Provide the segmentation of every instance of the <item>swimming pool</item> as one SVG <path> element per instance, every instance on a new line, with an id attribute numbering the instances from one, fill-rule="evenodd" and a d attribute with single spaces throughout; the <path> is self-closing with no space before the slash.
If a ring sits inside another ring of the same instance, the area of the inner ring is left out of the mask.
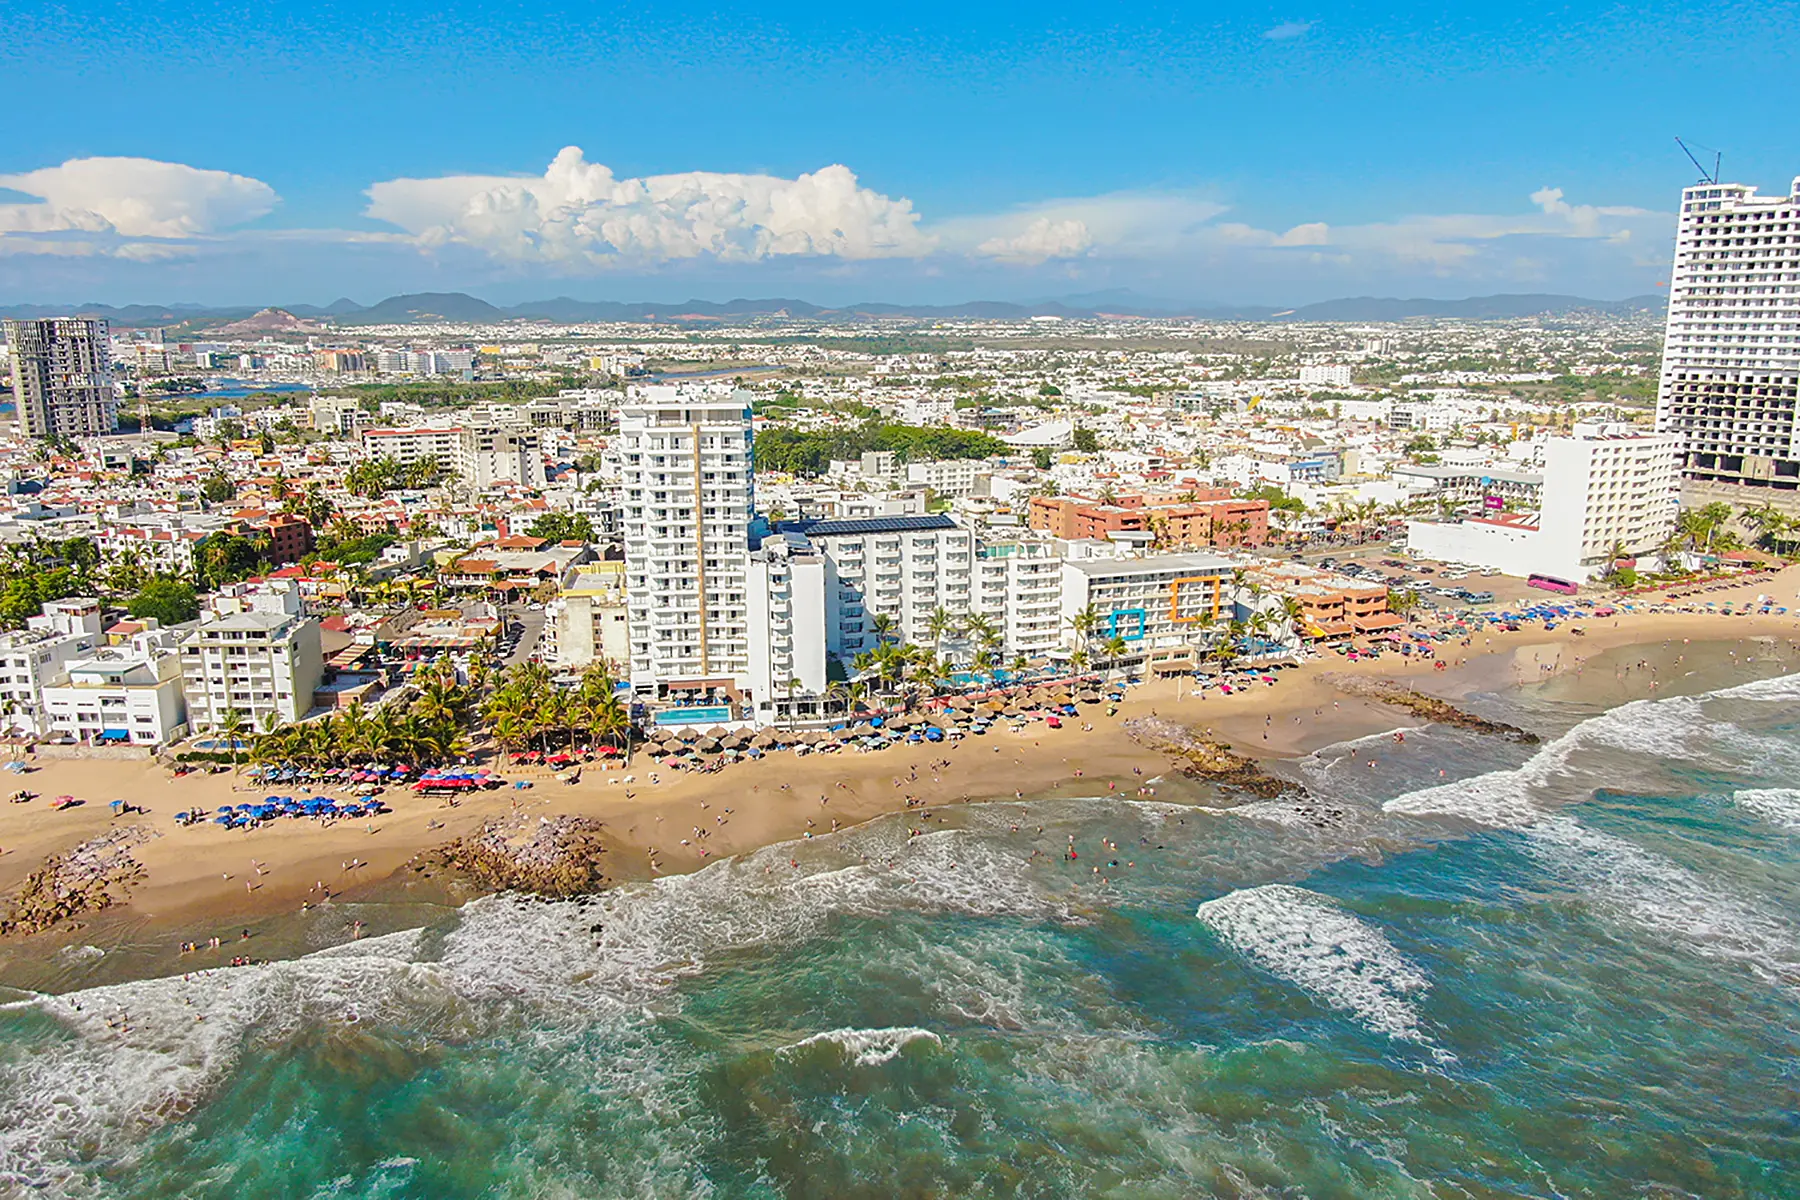
<path id="1" fill-rule="evenodd" d="M 663 726 L 724 723 L 732 719 L 730 706 L 721 705 L 717 706 L 701 706 L 664 710 L 654 714 L 653 720 L 656 725 Z"/>

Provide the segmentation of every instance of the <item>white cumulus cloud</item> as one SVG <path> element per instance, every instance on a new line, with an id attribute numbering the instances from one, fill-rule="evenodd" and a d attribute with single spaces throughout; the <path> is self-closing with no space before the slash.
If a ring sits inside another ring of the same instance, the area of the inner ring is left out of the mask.
<path id="1" fill-rule="evenodd" d="M 368 188 L 367 215 L 404 229 L 425 246 L 466 245 L 498 258 L 520 262 L 602 266 L 618 262 L 650 263 L 707 256 L 746 263 L 778 256 L 812 256 L 857 259 L 924 256 L 935 247 L 909 202 L 862 187 L 848 167 L 833 165 L 791 179 L 766 175 L 692 172 L 622 179 L 572 145 L 558 153 L 543 175 L 529 177 L 459 176 L 381 181 Z"/>
<path id="2" fill-rule="evenodd" d="M 0 235 L 74 232 L 138 238 L 178 239 L 201 235 L 251 220 L 270 212 L 280 199 L 269 185 L 253 178 L 226 172 L 137 157 L 90 157 L 18 174 L 0 175 L 0 186 L 38 198 L 38 202 L 0 204 Z"/>
<path id="3" fill-rule="evenodd" d="M 1016 235 L 991 237 L 976 246 L 975 253 L 980 256 L 1026 265 L 1036 265 L 1053 258 L 1069 258 L 1083 253 L 1093 246 L 1094 240 L 1085 222 L 1078 219 L 1053 220 L 1048 217 L 1037 217 Z"/>

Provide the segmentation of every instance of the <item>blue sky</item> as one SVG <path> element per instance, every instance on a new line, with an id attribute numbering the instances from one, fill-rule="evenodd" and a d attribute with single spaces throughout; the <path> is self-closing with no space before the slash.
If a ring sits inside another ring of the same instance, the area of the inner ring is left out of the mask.
<path id="1" fill-rule="evenodd" d="M 1458 296 L 1499 291 L 1565 291 L 1608 298 L 1651 291 L 1666 273 L 1675 194 L 1693 175 L 1672 136 L 1724 149 L 1727 176 L 1781 191 L 1800 170 L 1799 13 L 1793 3 L 1409 5 L 917 5 L 890 11 L 793 4 L 694 11 L 639 5 L 126 3 L 74 8 L 15 6 L 0 55 L 15 114 L 0 145 L 0 291 L 16 301 L 370 302 L 398 290 L 464 289 L 501 301 L 561 294 L 624 299 L 791 295 L 822 301 L 1046 297 L 1121 288 L 1178 301 L 1293 303 L 1353 294 Z"/>

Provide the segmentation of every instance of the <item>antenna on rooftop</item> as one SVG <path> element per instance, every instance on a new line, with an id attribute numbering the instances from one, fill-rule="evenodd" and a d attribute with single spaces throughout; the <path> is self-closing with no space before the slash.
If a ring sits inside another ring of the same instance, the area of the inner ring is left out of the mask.
<path id="1" fill-rule="evenodd" d="M 1717 185 L 1721 177 L 1720 169 L 1722 158 L 1722 152 L 1715 151 L 1715 162 L 1710 173 L 1679 136 L 1674 139 L 1685 154 L 1700 172 L 1700 182 Z M 1704 151 L 1706 147 L 1699 147 Z"/>

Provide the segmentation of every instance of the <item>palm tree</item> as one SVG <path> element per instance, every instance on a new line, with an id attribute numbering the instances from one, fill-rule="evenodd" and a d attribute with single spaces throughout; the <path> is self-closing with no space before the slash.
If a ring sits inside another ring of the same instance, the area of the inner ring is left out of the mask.
<path id="1" fill-rule="evenodd" d="M 1305 606 L 1296 596 L 1283 596 L 1278 609 L 1287 627 L 1289 637 L 1297 644 L 1300 640 L 1301 623 L 1305 616 Z"/>
<path id="2" fill-rule="evenodd" d="M 1105 660 L 1109 666 L 1116 666 L 1129 650 L 1129 645 L 1126 639 L 1118 634 L 1114 634 L 1103 643 L 1103 650 L 1106 656 Z"/>
<path id="3" fill-rule="evenodd" d="M 222 715 L 217 727 L 217 735 L 225 740 L 230 749 L 235 774 L 240 763 L 240 742 L 249 730 L 250 726 L 242 712 L 234 707 L 229 707 Z"/>
<path id="4" fill-rule="evenodd" d="M 877 613 L 872 619 L 870 627 L 875 636 L 878 645 L 883 645 L 893 640 L 894 631 L 896 627 L 896 620 L 892 615 L 885 613 Z"/>
<path id="5" fill-rule="evenodd" d="M 941 654 L 943 640 L 957 627 L 956 617 L 941 605 L 934 608 L 928 617 L 925 628 L 933 640 L 933 653 Z"/>
<path id="6" fill-rule="evenodd" d="M 1078 638 L 1079 648 L 1086 648 L 1092 636 L 1099 626 L 1101 621 L 1100 615 L 1094 605 L 1089 604 L 1066 619 Z"/>

